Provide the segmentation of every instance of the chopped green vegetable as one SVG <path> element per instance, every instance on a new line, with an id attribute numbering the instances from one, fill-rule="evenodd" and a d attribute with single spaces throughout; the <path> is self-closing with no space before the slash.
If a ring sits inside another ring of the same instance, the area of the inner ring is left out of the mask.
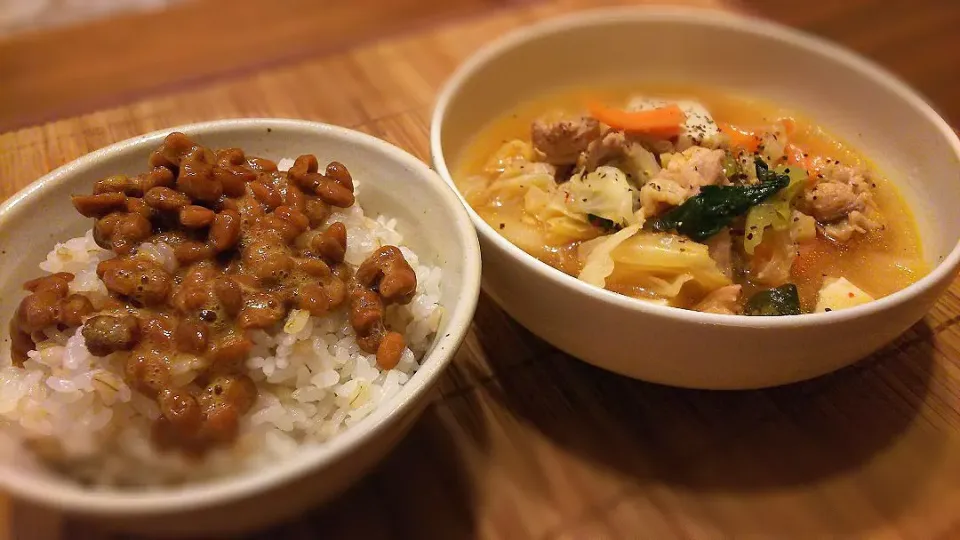
<path id="1" fill-rule="evenodd" d="M 767 163 L 763 159 L 756 157 L 754 162 L 758 179 L 762 182 L 772 181 L 786 175 L 778 173 L 775 171 L 771 171 Z M 787 177 L 787 183 L 785 186 L 789 183 L 789 177 Z"/>
<path id="2" fill-rule="evenodd" d="M 589 223 L 607 232 L 611 232 L 621 230 L 622 226 L 608 219 L 592 214 L 588 214 L 587 217 Z"/>
<path id="3" fill-rule="evenodd" d="M 744 214 L 752 207 L 762 202 L 787 186 L 790 182 L 789 176 L 772 172 L 762 160 L 757 157 L 756 162 L 757 174 L 761 182 L 753 185 L 735 186 L 703 186 L 699 194 L 686 200 L 683 204 L 673 209 L 651 223 L 652 230 L 665 231 L 674 230 L 696 241 L 705 240 L 730 224 L 733 219 Z"/>
<path id="4" fill-rule="evenodd" d="M 786 174 L 790 179 L 789 185 L 768 200 L 750 209 L 746 217 L 744 243 L 744 249 L 746 253 L 752 255 L 756 247 L 761 243 L 765 229 L 769 227 L 775 230 L 782 231 L 789 228 L 791 215 L 791 202 L 803 189 L 806 184 L 808 177 L 806 170 L 796 166 L 781 167 L 775 169 L 776 174 L 781 175 Z"/>
<path id="5" fill-rule="evenodd" d="M 726 152 L 725 156 L 722 162 L 722 167 L 723 173 L 727 179 L 733 181 L 741 178 L 743 174 L 740 164 L 736 157 L 730 152 Z"/>
<path id="6" fill-rule="evenodd" d="M 752 316 L 773 316 L 796 315 L 801 314 L 798 290 L 796 285 L 788 283 L 779 287 L 755 293 L 747 302 L 744 309 L 744 314 Z"/>

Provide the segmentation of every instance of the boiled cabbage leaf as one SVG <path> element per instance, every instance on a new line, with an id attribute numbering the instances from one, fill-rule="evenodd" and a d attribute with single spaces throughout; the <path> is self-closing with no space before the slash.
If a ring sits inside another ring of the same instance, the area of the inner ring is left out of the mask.
<path id="1" fill-rule="evenodd" d="M 658 163 L 655 155 L 640 144 L 634 143 L 629 146 L 623 156 L 610 164 L 627 174 L 627 179 L 633 186 L 640 187 L 656 176 L 661 171 L 661 167 Z"/>
<path id="2" fill-rule="evenodd" d="M 533 162 L 534 153 L 532 144 L 518 139 L 514 139 L 503 144 L 486 162 L 484 168 L 484 172 L 493 175 L 498 175 L 506 173 L 515 172 L 522 165 Z"/>
<path id="3" fill-rule="evenodd" d="M 804 188 L 808 179 L 808 174 L 804 169 L 795 166 L 785 167 L 780 166 L 773 171 L 779 175 L 786 174 L 790 179 L 788 185 L 766 201 L 751 208 L 747 213 L 745 226 L 744 249 L 747 253 L 752 255 L 757 245 L 761 243 L 765 229 L 771 228 L 780 232 L 789 228 L 793 217 L 791 206 L 793 200 Z"/>
<path id="4" fill-rule="evenodd" d="M 490 182 L 489 178 L 483 175 L 470 175 L 462 179 L 458 186 L 458 188 L 470 205 L 475 207 L 486 205 L 492 197 L 490 190 Z"/>
<path id="5" fill-rule="evenodd" d="M 663 278 L 648 274 L 637 275 L 631 284 L 641 287 L 646 290 L 665 300 L 672 300 L 679 296 L 684 286 L 695 279 L 691 273 L 684 273 L 677 275 Z"/>
<path id="6" fill-rule="evenodd" d="M 718 268 L 716 263 L 710 256 L 707 246 L 690 240 L 676 234 L 648 232 L 644 231 L 631 237 L 617 246 L 610 255 L 615 264 L 618 275 L 634 275 L 641 279 L 645 276 L 653 276 L 663 280 L 673 280 L 688 273 L 692 278 L 686 281 L 697 284 L 705 293 L 731 283 L 730 279 Z"/>
<path id="7" fill-rule="evenodd" d="M 611 235 L 598 238 L 584 243 L 580 245 L 578 254 L 583 263 L 582 269 L 578 276 L 579 279 L 596 286 L 603 288 L 607 278 L 613 272 L 615 264 L 611 256 L 612 251 L 639 231 L 641 224 L 636 224 L 627 227 Z"/>
<path id="8" fill-rule="evenodd" d="M 522 199 L 530 187 L 537 187 L 545 191 L 555 191 L 556 187 L 556 183 L 552 173 L 537 170 L 531 165 L 532 170 L 526 173 L 516 175 L 505 173 L 490 183 L 490 191 L 492 195 L 502 200 L 517 199 Z"/>
<path id="9" fill-rule="evenodd" d="M 572 242 L 592 239 L 598 236 L 601 231 L 589 222 L 588 216 L 571 211 L 570 205 L 565 202 L 565 192 L 557 190 L 547 191 L 537 186 L 530 186 L 527 190 L 524 200 L 524 208 L 528 215 L 533 216 L 543 227 L 545 242 L 552 245 L 559 245 Z"/>
<path id="10" fill-rule="evenodd" d="M 763 241 L 756 249 L 754 254 L 750 260 L 750 270 L 753 280 L 759 283 L 772 286 L 778 286 L 789 280 L 792 265 L 796 256 L 796 245 L 790 235 L 790 231 L 770 230 L 765 236 Z"/>
<path id="11" fill-rule="evenodd" d="M 614 167 L 603 166 L 586 175 L 575 176 L 562 186 L 562 190 L 568 194 L 568 204 L 572 212 L 596 216 L 610 221 L 618 225 L 624 225 L 633 221 L 633 192 L 624 172 Z"/>

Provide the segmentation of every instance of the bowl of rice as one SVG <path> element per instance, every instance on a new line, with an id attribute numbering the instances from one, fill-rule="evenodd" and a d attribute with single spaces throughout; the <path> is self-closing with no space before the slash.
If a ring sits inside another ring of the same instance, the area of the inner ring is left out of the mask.
<path id="1" fill-rule="evenodd" d="M 353 273 L 384 246 L 395 246 L 415 276 L 415 286 L 402 304 L 387 306 L 384 323 L 401 338 L 394 364 L 386 368 L 362 345 L 346 308 L 321 315 L 293 308 L 277 324 L 247 332 L 250 344 L 242 370 L 256 396 L 238 422 L 232 441 L 197 455 L 162 449 L 152 439 L 157 418 L 167 413 L 133 384 L 124 366 L 131 351 L 92 354 L 83 326 L 53 325 L 33 335 L 30 351 L 17 360 L 14 324 L 0 349 L 0 486 L 11 495 L 72 514 L 96 518 L 118 528 L 163 535 L 229 533 L 265 526 L 333 497 L 370 468 L 398 442 L 429 403 L 430 392 L 467 333 L 479 296 L 480 258 L 476 233 L 458 197 L 430 168 L 406 152 L 376 138 L 339 127 L 296 120 L 244 119 L 195 124 L 144 135 L 103 148 L 53 171 L 9 199 L 0 209 L 0 250 L 7 263 L 0 268 L 5 322 L 20 316 L 24 283 L 39 276 L 69 275 L 69 298 L 104 295 L 103 262 L 116 256 L 71 204 L 71 194 L 89 193 L 93 184 L 118 175 L 142 175 L 171 131 L 182 132 L 198 145 L 214 149 L 237 148 L 275 163 L 280 174 L 293 167 L 296 157 L 312 153 L 320 163 L 337 162 L 349 169 L 357 202 L 345 208 L 333 207 L 325 222 L 346 230 L 346 248 L 339 263 Z M 178 263 L 171 246 L 153 240 L 141 243 L 128 257 L 140 257 L 172 272 Z M 175 377 L 194 377 L 188 362 L 169 367 Z"/>

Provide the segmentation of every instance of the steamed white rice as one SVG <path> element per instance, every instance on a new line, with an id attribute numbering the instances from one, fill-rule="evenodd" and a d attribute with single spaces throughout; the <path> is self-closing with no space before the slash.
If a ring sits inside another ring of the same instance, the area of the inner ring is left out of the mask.
<path id="1" fill-rule="evenodd" d="M 254 349 L 247 363 L 249 375 L 256 381 L 260 395 L 255 405 L 243 419 L 239 437 L 232 446 L 211 452 L 200 461 L 187 459 L 175 452 L 160 453 L 151 444 L 150 427 L 160 413 L 154 401 L 130 389 L 122 377 L 125 352 L 100 358 L 88 353 L 79 330 L 64 334 L 52 328 L 21 368 L 13 365 L 9 357 L 0 360 L 0 424 L 50 464 L 79 481 L 96 485 L 159 485 L 210 478 L 270 464 L 297 451 L 304 444 L 320 444 L 370 414 L 378 405 L 396 395 L 416 370 L 439 325 L 442 309 L 438 304 L 441 269 L 421 263 L 414 251 L 400 245 L 403 239 L 395 229 L 396 221 L 381 216 L 375 220 L 365 217 L 359 205 L 332 214 L 330 220 L 343 222 L 348 232 L 346 263 L 356 266 L 383 244 L 398 245 L 418 277 L 417 293 L 410 305 L 389 307 L 387 324 L 404 335 L 407 346 L 396 369 L 385 371 L 378 368 L 374 356 L 359 349 L 344 309 L 317 319 L 300 310 L 292 310 L 281 331 L 273 335 L 260 331 L 254 332 Z M 95 271 L 97 264 L 113 254 L 98 247 L 90 234 L 58 244 L 39 267 L 46 272 L 71 272 L 76 276 L 70 288 L 94 298 L 107 292 Z M 171 248 L 164 244 L 144 244 L 137 255 L 152 258 L 172 272 L 176 264 Z M 184 383 L 190 382 L 199 364 L 187 357 L 171 366 L 175 377 Z"/>

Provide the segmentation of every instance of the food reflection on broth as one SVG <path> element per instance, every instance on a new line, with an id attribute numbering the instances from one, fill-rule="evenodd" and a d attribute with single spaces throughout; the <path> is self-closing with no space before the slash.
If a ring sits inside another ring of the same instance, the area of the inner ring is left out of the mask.
<path id="1" fill-rule="evenodd" d="M 665 305 L 721 314 L 782 315 L 829 311 L 855 306 L 897 292 L 928 272 L 913 216 L 892 182 L 875 170 L 866 157 L 798 114 L 761 102 L 690 87 L 629 87 L 566 91 L 523 104 L 484 127 L 459 161 L 454 175 L 459 190 L 478 214 L 506 239 L 547 264 L 587 282 L 632 297 Z"/>

